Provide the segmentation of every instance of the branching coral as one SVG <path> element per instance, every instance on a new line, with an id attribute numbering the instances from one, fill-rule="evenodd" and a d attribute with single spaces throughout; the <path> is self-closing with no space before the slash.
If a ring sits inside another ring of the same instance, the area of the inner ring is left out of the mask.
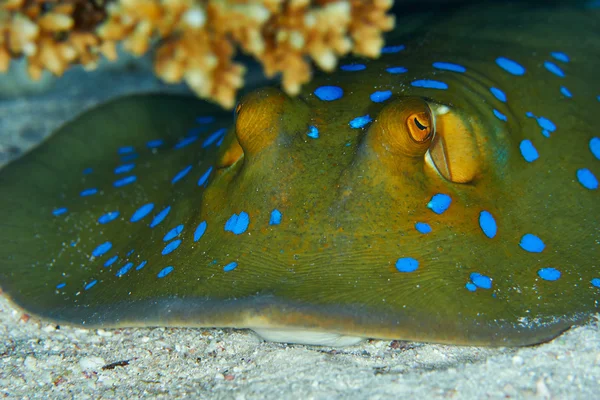
<path id="1" fill-rule="evenodd" d="M 338 58 L 352 51 L 358 55 L 377 57 L 383 44 L 382 33 L 393 28 L 394 18 L 387 14 L 394 0 L 94 0 L 5 0 L 0 6 L 0 71 L 6 71 L 12 58 L 27 57 L 30 77 L 38 79 L 44 69 L 60 76 L 70 65 L 78 63 L 93 69 L 100 55 L 112 60 L 117 57 L 116 44 L 122 41 L 124 49 L 136 55 L 145 54 L 156 42 L 155 73 L 167 82 L 185 81 L 199 96 L 211 99 L 230 109 L 234 104 L 236 91 L 243 86 L 244 66 L 232 61 L 238 48 L 258 59 L 263 64 L 267 77 L 281 72 L 284 90 L 295 95 L 311 76 L 310 59 L 322 69 L 329 71 L 336 67 Z"/>

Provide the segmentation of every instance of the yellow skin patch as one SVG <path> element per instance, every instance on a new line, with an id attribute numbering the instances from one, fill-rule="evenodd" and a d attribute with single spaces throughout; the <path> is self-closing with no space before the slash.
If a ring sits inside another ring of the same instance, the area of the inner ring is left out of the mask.
<path id="1" fill-rule="evenodd" d="M 1 223 L 0 286 L 14 301 L 28 311 L 53 320 L 88 326 L 222 326 L 259 329 L 275 340 L 285 340 L 285 331 L 310 333 L 307 342 L 330 343 L 330 339 L 314 339 L 322 334 L 340 335 L 337 343 L 349 344 L 355 336 L 480 345 L 525 345 L 547 340 L 598 312 L 599 212 L 598 190 L 593 188 L 593 177 L 600 177 L 600 161 L 595 150 L 597 101 L 591 87 L 599 60 L 587 50 L 600 47 L 598 36 L 584 33 L 597 21 L 593 11 L 561 10 L 540 15 L 521 10 L 497 8 L 488 11 L 473 9 L 427 26 L 427 32 L 387 40 L 391 45 L 378 60 L 346 60 L 336 74 L 319 76 L 295 99 L 269 87 L 244 96 L 232 114 L 195 99 L 169 96 L 132 96 L 103 105 L 64 126 L 46 143 L 0 172 L 0 219 Z M 554 25 L 572 26 L 569 32 L 555 33 Z"/>

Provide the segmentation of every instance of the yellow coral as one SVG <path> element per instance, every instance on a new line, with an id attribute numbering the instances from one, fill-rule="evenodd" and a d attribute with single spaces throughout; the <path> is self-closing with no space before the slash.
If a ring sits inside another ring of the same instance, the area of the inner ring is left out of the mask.
<path id="1" fill-rule="evenodd" d="M 382 33 L 393 28 L 394 18 L 386 14 L 393 4 L 392 0 L 114 0 L 5 0 L 0 7 L 0 71 L 7 71 L 11 57 L 27 57 L 30 76 L 37 80 L 44 69 L 60 76 L 68 66 L 78 63 L 93 69 L 101 53 L 113 61 L 116 57 L 116 44 L 122 42 L 125 49 L 136 55 L 144 55 L 156 42 L 155 73 L 167 82 L 185 81 L 199 96 L 211 99 L 230 109 L 234 104 L 236 91 L 243 86 L 244 66 L 233 61 L 237 48 L 259 59 L 269 77 L 281 72 L 284 90 L 295 95 L 311 76 L 310 58 L 322 69 L 329 71 L 335 68 L 338 58 L 352 51 L 359 55 L 377 57 L 383 44 Z"/>

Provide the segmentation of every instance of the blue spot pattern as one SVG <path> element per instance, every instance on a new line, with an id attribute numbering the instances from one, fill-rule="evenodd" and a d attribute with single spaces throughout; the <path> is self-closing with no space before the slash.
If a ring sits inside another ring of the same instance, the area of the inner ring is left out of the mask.
<path id="1" fill-rule="evenodd" d="M 390 67 L 386 68 L 386 71 L 391 74 L 400 74 L 405 73 L 409 70 L 407 68 L 399 66 L 395 66 L 397 67 Z"/>
<path id="2" fill-rule="evenodd" d="M 500 120 L 506 122 L 507 120 L 507 116 L 502 113 L 496 109 L 493 109 L 493 112 L 496 117 Z"/>
<path id="3" fill-rule="evenodd" d="M 119 211 L 113 211 L 105 214 L 104 214 L 98 218 L 98 222 L 101 224 L 106 224 L 118 218 L 119 216 Z"/>
<path id="4" fill-rule="evenodd" d="M 507 102 L 507 97 L 505 93 L 500 89 L 495 87 L 492 87 L 491 86 L 490 91 L 494 96 L 497 99 L 502 102 Z"/>
<path id="5" fill-rule="evenodd" d="M 471 273 L 469 278 L 475 287 L 488 290 L 491 289 L 492 285 L 492 281 L 490 277 L 483 275 L 479 273 Z"/>
<path id="6" fill-rule="evenodd" d="M 92 173 L 93 171 L 93 169 L 89 167 L 87 168 L 86 168 L 82 171 L 83 175 L 88 175 Z"/>
<path id="7" fill-rule="evenodd" d="M 116 277 L 120 277 L 126 274 L 134 265 L 132 262 L 129 262 L 119 269 L 115 275 Z"/>
<path id="8" fill-rule="evenodd" d="M 593 278 L 590 282 L 592 285 L 598 288 L 600 288 L 600 278 Z"/>
<path id="9" fill-rule="evenodd" d="M 118 150 L 118 154 L 121 155 L 128 154 L 133 152 L 136 150 L 131 146 L 123 146 L 125 147 L 120 147 Z"/>
<path id="10" fill-rule="evenodd" d="M 136 181 L 137 179 L 138 178 L 134 175 L 131 175 L 118 180 L 113 183 L 113 186 L 117 188 L 125 186 L 130 184 Z"/>
<path id="11" fill-rule="evenodd" d="M 179 235 L 180 235 L 184 228 L 184 226 L 185 225 L 181 224 L 172 229 L 163 237 L 163 241 L 167 242 L 173 239 Z"/>
<path id="12" fill-rule="evenodd" d="M 118 256 L 117 255 L 115 255 L 111 257 L 104 263 L 103 267 L 109 267 L 113 264 L 118 260 Z"/>
<path id="13" fill-rule="evenodd" d="M 363 115 L 365 116 L 360 116 L 353 119 L 349 122 L 349 126 L 354 129 L 357 129 L 362 128 L 368 124 L 372 121 L 370 115 Z"/>
<path id="14" fill-rule="evenodd" d="M 119 166 L 114 169 L 114 173 L 117 174 L 125 173 L 129 172 L 134 169 L 135 165 L 134 163 L 130 163 L 128 164 L 123 164 Z"/>
<path id="15" fill-rule="evenodd" d="M 438 194 L 433 195 L 431 199 L 427 205 L 427 208 L 431 209 L 434 213 L 438 214 L 442 214 L 448 209 L 450 205 L 452 200 L 450 196 L 445 194 L 438 193 Z"/>
<path id="16" fill-rule="evenodd" d="M 190 136 L 192 137 L 188 137 L 181 140 L 174 146 L 174 149 L 180 149 L 185 147 L 195 142 L 198 138 L 197 136 Z"/>
<path id="17" fill-rule="evenodd" d="M 99 257 L 107 253 L 112 247 L 112 243 L 107 241 L 97 246 L 92 252 L 92 256 L 97 257 Z"/>
<path id="18" fill-rule="evenodd" d="M 209 124 L 215 121 L 215 117 L 211 116 L 201 116 L 196 118 L 196 122 L 200 124 Z"/>
<path id="19" fill-rule="evenodd" d="M 406 257 L 404 258 L 399 258 L 396 262 L 395 266 L 396 268 L 399 272 L 408 273 L 416 271 L 418 268 L 419 264 L 418 260 L 415 259 L 410 257 Z"/>
<path id="20" fill-rule="evenodd" d="M 280 211 L 276 209 L 274 209 L 271 213 L 270 218 L 269 225 L 278 225 L 281 223 L 282 215 Z"/>
<path id="21" fill-rule="evenodd" d="M 307 136 L 313 139 L 318 139 L 319 137 L 319 133 L 318 129 L 315 126 L 311 125 L 308 129 Z"/>
<path id="22" fill-rule="evenodd" d="M 433 62 L 433 67 L 437 69 L 444 70 L 461 73 L 465 73 L 467 69 L 463 66 L 457 64 L 445 62 Z"/>
<path id="23" fill-rule="evenodd" d="M 237 268 L 238 264 L 237 262 L 232 262 L 223 267 L 223 271 L 225 272 L 229 272 L 235 270 L 233 269 Z"/>
<path id="24" fill-rule="evenodd" d="M 163 278 L 170 274 L 174 269 L 174 267 L 172 266 L 167 266 L 158 273 L 157 276 L 159 278 Z"/>
<path id="25" fill-rule="evenodd" d="M 589 148 L 592 153 L 596 159 L 600 160 L 600 139 L 599 137 L 595 137 L 589 140 Z"/>
<path id="26" fill-rule="evenodd" d="M 349 64 L 343 65 L 339 68 L 343 71 L 351 72 L 360 71 L 361 71 L 367 68 L 365 64 L 361 64 L 355 63 L 353 64 Z"/>
<path id="27" fill-rule="evenodd" d="M 422 79 L 420 80 L 416 80 L 410 83 L 414 87 L 425 88 L 441 90 L 447 90 L 449 86 L 445 83 L 440 81 L 426 79 Z"/>
<path id="28" fill-rule="evenodd" d="M 234 213 L 228 220 L 225 225 L 224 230 L 232 232 L 237 235 L 244 233 L 247 229 L 250 221 L 249 216 L 246 212 L 243 211 L 238 214 L 240 215 Z"/>
<path id="29" fill-rule="evenodd" d="M 91 281 L 84 286 L 84 290 L 86 290 L 86 291 L 90 289 L 96 285 L 97 284 L 97 280 L 93 280 Z"/>
<path id="30" fill-rule="evenodd" d="M 570 61 L 570 59 L 568 55 L 562 52 L 552 52 L 550 53 L 552 57 L 559 61 L 564 62 L 566 63 Z"/>
<path id="31" fill-rule="evenodd" d="M 522 237 L 520 242 L 520 246 L 523 250 L 534 253 L 540 253 L 544 250 L 545 246 L 542 240 L 538 237 L 532 234 L 527 233 Z"/>
<path id="32" fill-rule="evenodd" d="M 197 227 L 194 233 L 194 239 L 193 237 L 194 242 L 197 242 L 204 234 L 207 228 L 207 223 L 206 221 L 202 221 Z"/>
<path id="33" fill-rule="evenodd" d="M 465 286 L 466 289 L 472 292 L 475 292 L 477 288 L 476 285 L 471 282 L 468 282 Z"/>
<path id="34" fill-rule="evenodd" d="M 594 174 L 587 168 L 577 169 L 577 178 L 581 185 L 587 189 L 594 190 L 598 189 L 598 181 Z"/>
<path id="35" fill-rule="evenodd" d="M 145 267 L 145 266 L 147 263 L 147 261 L 142 261 L 135 269 L 136 271 L 140 270 Z"/>
<path id="36" fill-rule="evenodd" d="M 392 92 L 389 90 L 385 90 L 387 91 L 377 91 L 371 94 L 370 97 L 371 101 L 376 102 L 374 103 L 379 103 L 383 102 L 387 100 L 392 96 Z"/>
<path id="37" fill-rule="evenodd" d="M 174 184 L 180 180 L 188 174 L 192 168 L 192 165 L 189 165 L 183 169 L 176 174 L 172 180 L 171 183 Z"/>
<path id="38" fill-rule="evenodd" d="M 124 162 L 128 162 L 133 160 L 139 157 L 137 153 L 131 153 L 129 154 L 128 154 L 121 156 L 121 161 Z"/>
<path id="39" fill-rule="evenodd" d="M 56 285 L 56 289 L 61 289 L 65 287 L 66 285 L 66 283 L 62 282 L 64 283 L 60 283 Z"/>
<path id="40" fill-rule="evenodd" d="M 55 216 L 59 216 L 64 214 L 67 213 L 68 209 L 66 207 L 63 207 L 52 210 L 52 214 Z"/>
<path id="41" fill-rule="evenodd" d="M 524 67 L 519 64 L 515 61 L 504 57 L 498 57 L 496 60 L 496 64 L 501 68 L 507 72 L 511 74 L 516 76 L 520 76 L 524 75 L 526 71 Z"/>
<path id="42" fill-rule="evenodd" d="M 419 233 L 423 234 L 427 234 L 431 232 L 432 230 L 431 226 L 429 224 L 422 222 L 418 222 L 416 223 L 415 224 L 415 228 Z"/>
<path id="43" fill-rule="evenodd" d="M 154 139 L 156 140 L 151 140 L 146 143 L 146 146 L 150 149 L 154 149 L 160 147 L 164 144 L 164 141 L 161 139 Z"/>
<path id="44" fill-rule="evenodd" d="M 556 269 L 551 267 L 546 267 L 548 268 L 542 268 L 537 272 L 538 276 L 544 280 L 549 281 L 555 281 L 559 279 L 561 275 L 560 271 Z"/>
<path id="45" fill-rule="evenodd" d="M 572 94 L 569 90 L 569 89 L 563 86 L 561 86 L 560 91 L 564 96 L 568 98 L 572 98 Z"/>
<path id="46" fill-rule="evenodd" d="M 544 62 L 544 67 L 550 72 L 559 77 L 563 78 L 566 76 L 565 75 L 561 68 L 556 65 L 555 63 L 549 61 L 545 61 L 547 62 Z"/>
<path id="47" fill-rule="evenodd" d="M 203 142 L 202 147 L 206 148 L 213 144 L 213 143 L 217 142 L 217 145 L 220 145 L 221 141 L 224 137 L 226 133 L 226 129 L 225 128 L 221 128 L 213 133 Z"/>
<path id="48" fill-rule="evenodd" d="M 525 160 L 526 161 L 530 163 L 538 159 L 539 157 L 537 150 L 531 141 L 527 139 L 526 139 L 522 141 L 521 140 L 520 147 L 519 145 L 521 154 Z"/>
<path id="49" fill-rule="evenodd" d="M 212 165 L 211 167 L 209 167 L 207 171 L 199 178 L 198 182 L 198 186 L 202 186 L 207 184 L 208 180 L 209 177 L 213 169 Z"/>
<path id="50" fill-rule="evenodd" d="M 386 46 L 381 49 L 381 54 L 390 54 L 397 53 L 405 49 L 405 46 L 403 45 L 396 45 L 394 46 Z"/>
<path id="51" fill-rule="evenodd" d="M 90 189 L 86 189 L 80 192 L 80 196 L 83 197 L 91 196 L 97 193 L 99 191 L 95 188 L 88 188 Z"/>
<path id="52" fill-rule="evenodd" d="M 161 253 L 164 256 L 169 254 L 178 248 L 182 242 L 182 240 L 178 239 L 167 244 L 163 249 Z"/>
<path id="53" fill-rule="evenodd" d="M 314 93 L 316 97 L 323 101 L 328 101 L 328 102 L 337 100 L 343 97 L 343 89 L 337 86 L 322 86 L 315 89 Z"/>
<path id="54" fill-rule="evenodd" d="M 495 220 L 493 216 L 489 211 L 484 210 L 480 212 L 479 223 L 480 227 L 485 235 L 490 239 L 495 237 L 497 233 L 497 225 Z"/>
<path id="55" fill-rule="evenodd" d="M 134 213 L 130 219 L 130 222 L 137 222 L 144 218 L 145 217 L 152 211 L 154 207 L 154 203 L 147 203 L 138 208 Z"/>
<path id="56" fill-rule="evenodd" d="M 165 208 L 156 215 L 150 224 L 150 228 L 154 228 L 164 220 L 170 211 L 172 206 L 168 206 Z"/>

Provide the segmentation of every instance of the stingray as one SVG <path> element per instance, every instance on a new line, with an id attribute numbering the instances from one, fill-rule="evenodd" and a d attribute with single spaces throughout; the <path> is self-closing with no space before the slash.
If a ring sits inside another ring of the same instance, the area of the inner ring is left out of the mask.
<path id="1" fill-rule="evenodd" d="M 547 341 L 598 312 L 600 296 L 600 223 L 599 219 L 600 135 L 595 123 L 600 107 L 597 73 L 600 45 L 599 12 L 568 9 L 530 10 L 522 7 L 474 8 L 433 21 L 409 36 L 391 36 L 379 59 L 346 58 L 334 74 L 320 74 L 294 99 L 272 86 L 244 95 L 232 113 L 194 98 L 165 95 L 136 95 L 112 101 L 73 119 L 32 152 L 0 171 L 0 286 L 19 307 L 44 319 L 89 327 L 181 326 L 250 328 L 266 339 L 301 343 L 347 345 L 368 337 L 470 345 L 526 345 Z"/>

